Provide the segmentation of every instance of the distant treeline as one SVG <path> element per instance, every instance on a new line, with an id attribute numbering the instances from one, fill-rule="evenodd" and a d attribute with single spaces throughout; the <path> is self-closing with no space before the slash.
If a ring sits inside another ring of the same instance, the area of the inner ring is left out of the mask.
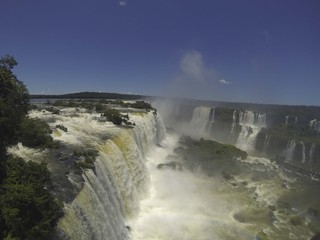
<path id="1" fill-rule="evenodd" d="M 31 95 L 32 100 L 33 99 L 113 99 L 132 100 L 137 100 L 147 98 L 147 96 L 140 95 L 126 94 L 114 93 L 94 92 L 78 92 L 80 93 L 75 93 L 56 95 Z"/>

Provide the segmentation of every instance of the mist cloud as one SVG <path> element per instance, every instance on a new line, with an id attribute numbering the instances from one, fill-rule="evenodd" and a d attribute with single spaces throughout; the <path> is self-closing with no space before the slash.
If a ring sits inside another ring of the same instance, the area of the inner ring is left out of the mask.
<path id="1" fill-rule="evenodd" d="M 181 58 L 179 64 L 179 72 L 177 76 L 173 79 L 169 87 L 169 91 L 166 93 L 172 96 L 176 97 L 197 98 L 201 98 L 205 95 L 208 95 L 213 89 L 214 80 L 215 75 L 213 70 L 205 64 L 202 54 L 198 51 L 194 50 L 191 50 L 184 53 Z"/>
<path id="2" fill-rule="evenodd" d="M 197 51 L 193 50 L 188 52 L 182 57 L 180 64 L 181 73 L 179 77 L 177 77 L 181 80 L 186 80 L 198 82 L 201 82 L 211 80 L 209 79 L 213 77 L 213 71 L 206 67 L 203 61 L 203 58 L 201 53 Z"/>

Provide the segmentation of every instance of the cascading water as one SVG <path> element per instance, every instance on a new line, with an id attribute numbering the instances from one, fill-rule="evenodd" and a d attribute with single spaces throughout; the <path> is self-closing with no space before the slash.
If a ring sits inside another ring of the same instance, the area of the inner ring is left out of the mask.
<path id="1" fill-rule="evenodd" d="M 152 111 L 129 112 L 130 122 L 134 122 L 135 126 L 123 127 L 119 128 L 111 123 L 102 121 L 100 114 L 90 113 L 81 110 L 71 109 L 62 109 L 60 115 L 54 115 L 45 111 L 41 112 L 37 111 L 32 112 L 28 115 L 46 120 L 54 130 L 52 135 L 54 139 L 58 140 L 67 145 L 68 149 L 95 149 L 99 153 L 94 162 L 94 169 L 85 169 L 82 175 L 83 186 L 74 200 L 70 203 L 65 205 L 65 215 L 59 222 L 57 227 L 61 239 L 94 239 L 98 240 L 107 239 L 115 240 L 128 239 L 129 231 L 125 222 L 139 212 L 139 204 L 141 199 L 147 191 L 149 180 L 149 175 L 145 163 L 145 157 L 152 147 L 162 141 L 166 134 L 163 122 L 159 114 Z M 65 126 L 69 131 L 65 132 L 54 127 L 58 124 Z"/>
<path id="2" fill-rule="evenodd" d="M 179 146 L 179 135 L 172 133 L 166 137 L 164 126 L 160 116 L 152 112 L 137 112 L 129 113 L 129 119 L 137 125 L 117 127 L 108 122 L 101 121 L 101 115 L 68 109 L 61 111 L 61 115 L 53 115 L 47 112 L 32 112 L 31 116 L 46 120 L 54 131 L 52 137 L 64 143 L 70 150 L 93 148 L 100 152 L 94 163 L 94 170 L 88 169 L 82 173 L 83 186 L 76 198 L 65 206 L 65 215 L 57 226 L 63 233 L 59 239 L 80 239 L 113 240 L 132 239 L 136 240 L 155 239 L 161 240 L 174 239 L 213 239 L 217 240 L 236 239 L 240 240 L 255 239 L 297 239 L 308 240 L 314 233 L 310 226 L 318 230 L 319 222 L 313 214 L 306 213 L 305 206 L 315 209 L 320 209 L 318 198 L 319 183 L 307 176 L 301 176 L 289 171 L 285 171 L 275 162 L 265 158 L 253 157 L 237 161 L 237 171 L 229 178 L 222 177 L 220 171 L 210 177 L 199 171 L 189 171 L 179 156 L 175 155 L 174 149 Z M 265 125 L 265 115 L 256 113 L 253 118 L 250 112 L 241 116 L 241 125 L 259 128 Z M 21 146 L 11 151 L 32 158 L 41 159 L 41 150 L 31 150 Z M 167 168 L 159 169 L 157 164 L 169 162 L 173 160 L 182 164 L 183 170 Z M 285 155 L 291 160 L 296 143 L 292 141 L 288 143 Z M 314 158 L 315 144 L 312 144 L 308 152 L 310 161 Z M 67 133 L 56 128 L 56 124 L 62 124 L 69 129 Z M 301 216 L 301 225 L 295 225 L 291 222 Z M 233 167 L 226 164 L 225 169 L 229 171 Z M 154 143 L 158 143 L 165 137 L 164 141 L 153 147 Z M 265 146 L 269 140 L 266 135 Z"/>
<path id="3" fill-rule="evenodd" d="M 206 129 L 207 128 L 208 130 L 209 135 L 212 131 L 212 128 L 215 121 L 215 110 L 216 110 L 215 108 L 211 108 L 209 117 L 209 121 L 208 121 Z"/>
<path id="4" fill-rule="evenodd" d="M 214 122 L 214 115 L 215 109 L 213 108 L 201 106 L 197 107 L 193 110 L 193 115 L 191 120 L 189 124 L 191 128 L 191 129 L 195 129 L 197 130 L 197 134 L 195 134 L 201 136 L 205 136 L 209 135 L 209 131 L 211 127 L 211 126 Z"/>
<path id="5" fill-rule="evenodd" d="M 303 141 L 298 142 L 300 143 L 302 147 L 302 151 L 301 162 L 304 163 L 306 162 L 306 159 L 305 146 Z"/>
<path id="6" fill-rule="evenodd" d="M 235 109 L 233 112 L 233 117 L 231 129 L 230 134 L 231 139 L 235 134 L 236 122 L 236 116 L 237 112 Z"/>
<path id="7" fill-rule="evenodd" d="M 296 144 L 295 140 L 290 140 L 292 141 L 289 141 L 286 148 L 281 155 L 282 160 L 288 162 L 292 161 L 294 152 L 296 145 Z"/>
<path id="8" fill-rule="evenodd" d="M 313 119 L 315 120 L 311 120 L 309 124 L 310 128 L 315 130 L 319 135 L 320 131 L 320 121 L 317 121 L 317 119 Z"/>
<path id="9" fill-rule="evenodd" d="M 269 147 L 270 143 L 271 136 L 267 134 L 266 135 L 263 146 L 263 153 L 266 154 Z"/>
<path id="10" fill-rule="evenodd" d="M 289 117 L 290 116 L 286 116 L 285 119 L 285 125 L 287 126 L 288 125 Z"/>
<path id="11" fill-rule="evenodd" d="M 253 152 L 255 150 L 256 138 L 258 134 L 263 127 L 266 127 L 266 114 L 259 113 L 255 113 L 250 111 L 245 111 L 247 112 L 240 112 L 239 115 L 239 124 L 240 124 L 242 128 L 237 140 L 236 146 L 240 148 L 249 152 Z"/>
<path id="12" fill-rule="evenodd" d="M 314 160 L 314 156 L 316 144 L 314 143 L 312 143 L 312 144 L 309 151 L 309 163 L 312 163 Z"/>

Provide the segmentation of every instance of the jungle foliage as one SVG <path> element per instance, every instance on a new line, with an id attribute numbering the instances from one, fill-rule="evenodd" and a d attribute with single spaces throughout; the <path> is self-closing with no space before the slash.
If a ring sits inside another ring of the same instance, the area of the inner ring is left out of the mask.
<path id="1" fill-rule="evenodd" d="M 14 158 L 7 155 L 6 148 L 16 144 L 18 141 L 22 141 L 25 145 L 34 146 L 45 145 L 51 142 L 47 125 L 40 121 L 27 118 L 26 115 L 29 109 L 29 96 L 28 91 L 21 81 L 19 81 L 13 73 L 12 69 L 17 63 L 13 57 L 6 55 L 0 59 L 0 162 L 0 239 L 45 239 L 49 238 L 51 232 L 61 212 L 61 206 L 50 193 L 49 190 L 52 186 L 49 172 L 45 164 L 40 164 L 32 162 L 26 162 L 22 159 L 18 158 Z"/>
<path id="2" fill-rule="evenodd" d="M 245 159 L 247 157 L 247 153 L 231 145 L 218 143 L 216 141 L 200 139 L 201 140 L 195 140 L 189 137 L 183 136 L 180 140 L 180 144 L 181 146 L 175 149 L 175 153 L 182 157 L 185 166 L 192 170 L 196 169 L 200 167 L 202 170 L 210 175 L 212 174 L 226 172 L 224 171 L 232 172 L 232 174 L 235 174 L 237 170 L 237 158 Z"/>

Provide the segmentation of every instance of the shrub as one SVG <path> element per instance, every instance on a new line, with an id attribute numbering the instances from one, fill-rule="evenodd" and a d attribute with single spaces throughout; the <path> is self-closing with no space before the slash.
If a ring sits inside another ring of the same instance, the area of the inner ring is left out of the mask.
<path id="1" fill-rule="evenodd" d="M 50 148 L 54 148 L 58 145 L 53 142 L 53 138 L 50 136 L 51 132 L 49 125 L 45 122 L 39 119 L 35 119 L 25 118 L 22 123 L 20 133 L 19 140 L 24 146 L 31 147 Z"/>
<path id="2" fill-rule="evenodd" d="M 58 219 L 61 215 L 62 206 L 48 191 L 52 186 L 50 174 L 45 164 L 38 164 L 31 161 L 26 162 L 20 158 L 12 158 L 8 160 L 7 167 L 7 175 L 1 187 L 0 206 L 2 213 L 2 218 L 1 233 L 5 239 L 48 239 L 49 235 Z"/>
<path id="3" fill-rule="evenodd" d="M 106 118 L 108 122 L 109 121 L 116 125 L 121 125 L 121 124 L 123 121 L 122 117 L 119 111 L 115 109 L 108 108 L 104 111 L 103 116 L 107 117 Z"/>

